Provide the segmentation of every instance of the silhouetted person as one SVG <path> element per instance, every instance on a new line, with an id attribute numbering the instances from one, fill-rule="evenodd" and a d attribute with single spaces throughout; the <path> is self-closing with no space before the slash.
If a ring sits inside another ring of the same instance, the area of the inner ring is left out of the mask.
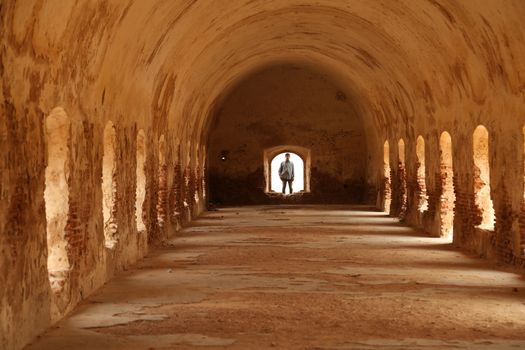
<path id="1" fill-rule="evenodd" d="M 288 183 L 289 187 L 290 194 L 293 193 L 292 184 L 292 183 L 294 179 L 294 166 L 292 162 L 290 160 L 290 154 L 286 152 L 285 157 L 285 161 L 282 162 L 279 169 L 279 176 L 283 183 L 282 193 L 285 194 L 286 188 L 286 183 L 287 185 Z"/>

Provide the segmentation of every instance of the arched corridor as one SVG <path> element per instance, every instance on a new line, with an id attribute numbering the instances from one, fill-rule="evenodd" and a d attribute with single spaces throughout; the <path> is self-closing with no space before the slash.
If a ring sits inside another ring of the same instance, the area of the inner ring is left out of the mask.
<path id="1" fill-rule="evenodd" d="M 113 0 L 5 0 L 0 9 L 0 349 L 47 348 L 89 349 L 108 348 L 137 349 L 211 346 L 217 348 L 389 348 L 490 349 L 525 347 L 522 317 L 525 263 L 525 25 L 524 0 L 395 0 Z M 294 195 L 282 195 L 272 160 L 286 151 L 299 156 L 293 162 L 304 175 L 291 178 Z"/>

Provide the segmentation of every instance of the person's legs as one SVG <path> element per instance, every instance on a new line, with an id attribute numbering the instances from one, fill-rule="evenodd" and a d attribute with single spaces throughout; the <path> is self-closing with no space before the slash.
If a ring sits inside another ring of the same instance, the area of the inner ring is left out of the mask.
<path id="1" fill-rule="evenodd" d="M 292 180 L 288 180 L 289 187 L 290 193 L 291 194 L 293 193 L 292 184 Z"/>
<path id="2" fill-rule="evenodd" d="M 286 186 L 287 180 L 283 179 L 281 179 L 283 184 L 282 189 L 282 193 L 285 194 L 286 188 Z"/>

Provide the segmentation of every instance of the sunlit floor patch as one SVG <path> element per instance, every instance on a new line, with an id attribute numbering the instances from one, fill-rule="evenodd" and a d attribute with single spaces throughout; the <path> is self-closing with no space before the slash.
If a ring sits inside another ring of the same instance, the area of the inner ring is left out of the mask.
<path id="1" fill-rule="evenodd" d="M 525 282 L 521 275 L 498 269 L 489 262 L 463 253 L 441 239 L 428 237 L 423 233 L 401 225 L 397 220 L 380 215 L 372 215 L 369 208 L 330 206 L 257 207 L 231 208 L 207 214 L 193 226 L 185 229 L 163 247 L 153 251 L 133 269 L 118 276 L 82 304 L 68 317 L 28 347 L 33 350 L 64 349 L 195 349 L 210 348 L 233 349 L 408 349 L 525 349 Z"/>

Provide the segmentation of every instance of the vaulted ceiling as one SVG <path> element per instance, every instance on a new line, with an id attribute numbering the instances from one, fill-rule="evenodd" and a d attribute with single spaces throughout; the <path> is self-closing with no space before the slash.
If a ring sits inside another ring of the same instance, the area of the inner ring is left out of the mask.
<path id="1" fill-rule="evenodd" d="M 461 1 L 447 0 L 350 1 L 346 0 L 265 0 L 205 1 L 185 0 L 42 1 L 30 6 L 31 0 L 4 3 L 3 8 L 8 44 L 3 50 L 36 59 L 37 64 L 52 64 L 53 69 L 37 76 L 43 84 L 48 84 L 56 101 L 82 98 L 86 114 L 111 114 L 114 118 L 130 119 L 176 128 L 185 136 L 201 136 L 214 109 L 235 83 L 264 66 L 281 62 L 298 62 L 329 74 L 355 102 L 369 128 L 383 136 L 393 129 L 410 137 L 422 129 L 459 118 L 449 112 L 459 105 L 483 105 L 503 96 L 523 97 L 525 86 L 525 28 L 522 23 L 525 7 L 521 0 L 496 1 L 492 0 Z M 11 68 L 26 79 L 31 61 L 18 58 Z"/>

